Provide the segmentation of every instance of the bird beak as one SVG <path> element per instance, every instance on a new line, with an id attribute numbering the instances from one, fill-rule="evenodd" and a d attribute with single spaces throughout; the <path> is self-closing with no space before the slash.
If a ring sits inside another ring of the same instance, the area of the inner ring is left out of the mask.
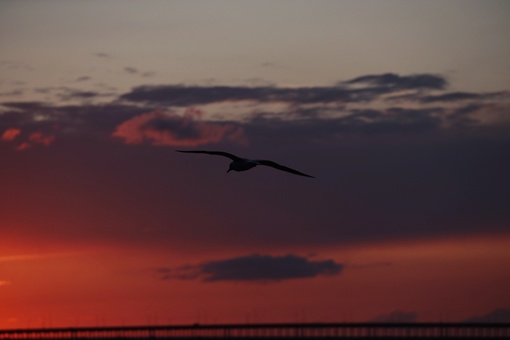
<path id="1" fill-rule="evenodd" d="M 228 168 L 227 173 L 231 171 L 231 169 L 229 169 Z"/>

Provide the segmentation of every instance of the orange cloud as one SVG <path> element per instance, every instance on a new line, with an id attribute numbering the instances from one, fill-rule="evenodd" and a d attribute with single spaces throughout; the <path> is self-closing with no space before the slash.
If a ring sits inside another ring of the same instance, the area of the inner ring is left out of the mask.
<path id="1" fill-rule="evenodd" d="M 33 144 L 41 144 L 45 146 L 49 146 L 50 144 L 54 142 L 55 138 L 53 135 L 44 135 L 44 134 L 40 132 L 35 132 L 37 133 L 32 133 L 29 138 L 29 141 Z"/>
<path id="2" fill-rule="evenodd" d="M 0 139 L 4 141 L 13 141 L 21 132 L 21 130 L 19 129 L 14 128 L 10 128 L 6 130 L 5 130 Z"/>
<path id="3" fill-rule="evenodd" d="M 165 146 L 195 146 L 214 143 L 217 143 L 223 140 L 229 140 L 242 144 L 247 142 L 242 128 L 233 124 L 225 123 L 207 122 L 201 120 L 202 111 L 195 109 L 188 109 L 182 116 L 157 110 L 134 117 L 118 125 L 111 136 L 121 138 L 127 144 L 139 144 L 148 141 L 154 145 Z"/>
<path id="4" fill-rule="evenodd" d="M 47 147 L 53 143 L 55 139 L 55 135 L 46 135 L 41 132 L 34 132 L 29 136 L 28 141 L 22 143 L 15 149 L 19 151 L 24 151 L 36 145 L 42 145 Z"/>

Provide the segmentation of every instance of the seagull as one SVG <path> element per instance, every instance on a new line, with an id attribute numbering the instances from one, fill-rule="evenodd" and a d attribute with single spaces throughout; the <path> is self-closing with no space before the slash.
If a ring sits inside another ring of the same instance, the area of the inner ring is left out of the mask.
<path id="1" fill-rule="evenodd" d="M 263 165 L 272 167 L 276 169 L 284 171 L 297 175 L 313 178 L 315 177 L 303 173 L 291 168 L 284 166 L 272 161 L 268 160 L 253 160 L 239 157 L 229 153 L 220 151 L 214 151 L 192 150 L 176 150 L 174 151 L 185 153 L 196 153 L 214 155 L 222 156 L 230 158 L 232 161 L 229 166 L 227 173 L 233 170 L 236 171 L 246 171 L 255 167 L 258 165 Z"/>

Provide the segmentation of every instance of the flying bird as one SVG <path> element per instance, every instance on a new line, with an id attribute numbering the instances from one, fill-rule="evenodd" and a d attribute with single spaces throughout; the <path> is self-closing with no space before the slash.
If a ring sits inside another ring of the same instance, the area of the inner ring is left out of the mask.
<path id="1" fill-rule="evenodd" d="M 253 160 L 239 157 L 229 153 L 220 151 L 214 151 L 192 150 L 176 150 L 174 151 L 185 153 L 198 153 L 205 154 L 222 156 L 230 158 L 232 161 L 229 166 L 227 173 L 231 171 L 246 171 L 255 167 L 259 165 L 263 165 L 272 167 L 276 169 L 284 171 L 297 175 L 313 178 L 315 177 L 303 173 L 291 168 L 284 166 L 272 161 L 268 160 Z"/>

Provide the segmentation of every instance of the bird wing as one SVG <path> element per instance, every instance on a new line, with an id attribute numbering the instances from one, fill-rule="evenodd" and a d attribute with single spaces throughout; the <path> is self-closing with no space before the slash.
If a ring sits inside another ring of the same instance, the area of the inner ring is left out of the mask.
<path id="1" fill-rule="evenodd" d="M 176 150 L 174 151 L 185 153 L 200 153 L 204 154 L 217 155 L 227 157 L 233 160 L 234 161 L 242 160 L 242 158 L 241 158 L 229 153 L 220 151 L 214 151 L 194 150 Z"/>
<path id="2" fill-rule="evenodd" d="M 303 173 L 291 168 L 284 166 L 272 161 L 266 160 L 255 160 L 258 164 L 272 167 L 276 169 L 284 171 L 298 175 L 312 178 L 316 178 L 313 176 L 311 176 Z"/>

